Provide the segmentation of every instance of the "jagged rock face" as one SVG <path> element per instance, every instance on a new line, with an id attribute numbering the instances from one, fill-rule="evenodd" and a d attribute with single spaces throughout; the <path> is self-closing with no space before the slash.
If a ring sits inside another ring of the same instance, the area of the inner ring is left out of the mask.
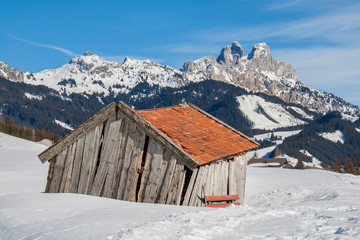
<path id="1" fill-rule="evenodd" d="M 233 42 L 232 44 L 224 47 L 217 58 L 210 56 L 193 61 L 185 62 L 183 67 L 180 71 L 173 68 L 146 60 L 138 60 L 126 57 L 123 63 L 106 61 L 90 51 L 75 57 L 68 63 L 58 69 L 48 70 L 33 74 L 23 73 L 0 62 L 0 75 L 12 81 L 23 82 L 35 85 L 44 85 L 66 94 L 77 93 L 92 95 L 93 94 L 102 94 L 106 96 L 110 94 L 129 93 L 137 84 L 146 82 L 150 85 L 158 85 L 162 87 L 171 87 L 176 88 L 194 82 L 202 81 L 208 79 L 220 81 L 236 85 L 253 92 L 259 92 L 278 97 L 286 102 L 299 104 L 309 109 L 324 114 L 330 111 L 339 111 L 353 115 L 360 114 L 358 108 L 330 94 L 320 92 L 310 88 L 299 81 L 295 71 L 291 65 L 275 60 L 271 55 L 269 47 L 266 43 L 260 43 L 255 45 L 247 56 L 238 42 Z"/>
<path id="2" fill-rule="evenodd" d="M 6 63 L 2 62 L 0 62 L 0 76 L 14 82 L 23 82 L 24 80 L 25 74 L 19 70 L 18 69 L 9 67 Z"/>
<path id="3" fill-rule="evenodd" d="M 297 78 L 296 72 L 291 65 L 276 60 L 271 56 L 269 46 L 265 43 L 256 44 L 248 55 L 245 55 L 239 43 L 236 42 L 223 48 L 216 62 L 213 57 L 205 57 L 199 60 L 186 62 L 181 70 L 187 77 L 190 81 L 200 81 L 206 79 L 216 80 L 231 83 L 253 92 L 261 92 L 269 95 L 278 97 L 286 102 L 299 104 L 311 110 L 319 112 L 324 114 L 330 111 L 334 111 L 347 112 L 351 114 L 359 114 L 359 109 L 347 103 L 341 99 L 330 95 L 326 93 L 322 93 L 303 84 Z"/>
<path id="4" fill-rule="evenodd" d="M 236 65 L 240 64 L 241 60 L 242 57 L 245 56 L 244 52 L 241 45 L 237 42 L 236 41 L 231 45 L 229 45 L 223 48 L 221 52 L 216 61 L 220 64 L 231 65 Z"/>

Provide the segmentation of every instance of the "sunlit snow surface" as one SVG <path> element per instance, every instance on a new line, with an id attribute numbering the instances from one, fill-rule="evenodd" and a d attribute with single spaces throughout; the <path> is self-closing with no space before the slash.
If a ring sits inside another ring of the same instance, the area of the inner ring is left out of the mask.
<path id="1" fill-rule="evenodd" d="M 237 97 L 237 100 L 239 104 L 239 108 L 247 117 L 247 118 L 252 120 L 253 124 L 252 128 L 259 129 L 264 129 L 271 130 L 276 128 L 293 126 L 298 125 L 304 124 L 305 122 L 295 117 L 286 110 L 281 104 L 277 104 L 265 101 L 266 100 L 262 98 L 254 95 L 245 95 Z"/>
<path id="2" fill-rule="evenodd" d="M 334 132 L 329 132 L 319 133 L 321 134 L 318 134 L 324 138 L 336 143 L 339 142 L 343 144 L 344 142 L 345 137 L 344 136 L 342 132 L 338 130 Z"/>
<path id="3" fill-rule="evenodd" d="M 70 130 L 74 130 L 72 126 L 63 122 L 59 120 L 56 120 L 55 118 L 54 122 L 60 126 L 66 129 Z"/>
<path id="4" fill-rule="evenodd" d="M 360 239 L 360 177 L 351 175 L 334 173 L 321 170 L 297 170 L 248 167 L 245 205 L 216 210 L 212 209 L 151 204 L 141 204 L 74 194 L 42 194 L 46 184 L 47 164 L 42 165 L 36 157 L 45 147 L 0 133 L 0 239 L 145 239 Z"/>

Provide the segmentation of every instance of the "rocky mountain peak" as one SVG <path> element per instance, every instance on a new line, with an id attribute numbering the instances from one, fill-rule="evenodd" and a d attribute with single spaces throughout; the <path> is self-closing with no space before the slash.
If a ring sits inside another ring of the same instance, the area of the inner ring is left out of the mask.
<path id="1" fill-rule="evenodd" d="M 19 70 L 15 68 L 9 67 L 6 63 L 2 62 L 0 62 L 0 77 L 2 77 L 11 80 L 9 81 L 18 82 L 23 82 L 24 80 L 24 73 L 23 73 Z"/>
<path id="2" fill-rule="evenodd" d="M 87 51 L 82 55 L 87 56 L 94 56 L 95 54 L 94 53 L 90 51 Z"/>
<path id="3" fill-rule="evenodd" d="M 269 46 L 265 43 L 260 43 L 255 45 L 254 45 L 251 51 L 248 55 L 248 59 L 259 58 L 264 58 L 270 56 L 271 56 L 270 51 L 270 50 Z"/>
<path id="4" fill-rule="evenodd" d="M 217 61 L 220 64 L 231 65 L 235 65 L 239 64 L 240 60 L 243 56 L 245 56 L 242 46 L 236 41 L 235 41 L 230 45 L 228 45 L 224 47 L 221 51 L 220 55 L 218 56 Z"/>
<path id="5" fill-rule="evenodd" d="M 74 57 L 70 60 L 69 64 L 72 64 L 80 66 L 87 66 L 86 68 L 87 70 L 95 66 L 96 65 L 107 65 L 107 61 L 103 59 L 97 55 L 89 51 L 87 51 L 82 55 L 78 55 Z"/>

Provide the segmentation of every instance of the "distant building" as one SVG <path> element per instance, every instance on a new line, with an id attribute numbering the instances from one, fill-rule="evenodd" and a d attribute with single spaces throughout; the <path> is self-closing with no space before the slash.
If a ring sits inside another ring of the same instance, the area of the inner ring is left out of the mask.
<path id="1" fill-rule="evenodd" d="M 291 167 L 291 166 L 287 160 L 286 158 L 253 158 L 248 161 L 248 165 L 258 163 L 262 163 L 266 166 L 271 167 L 287 167 L 285 168 Z"/>

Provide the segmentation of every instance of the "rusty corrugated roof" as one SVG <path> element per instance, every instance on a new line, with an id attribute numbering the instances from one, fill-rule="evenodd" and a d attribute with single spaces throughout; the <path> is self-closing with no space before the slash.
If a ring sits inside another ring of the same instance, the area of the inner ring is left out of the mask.
<path id="1" fill-rule="evenodd" d="M 186 104 L 182 105 L 162 108 L 136 111 L 148 121 L 168 136 L 179 146 L 200 162 L 200 165 L 228 156 L 234 155 L 238 153 L 250 150 L 258 147 L 258 145 L 253 141 L 240 134 L 229 127 L 221 123 L 201 112 L 197 109 Z"/>

